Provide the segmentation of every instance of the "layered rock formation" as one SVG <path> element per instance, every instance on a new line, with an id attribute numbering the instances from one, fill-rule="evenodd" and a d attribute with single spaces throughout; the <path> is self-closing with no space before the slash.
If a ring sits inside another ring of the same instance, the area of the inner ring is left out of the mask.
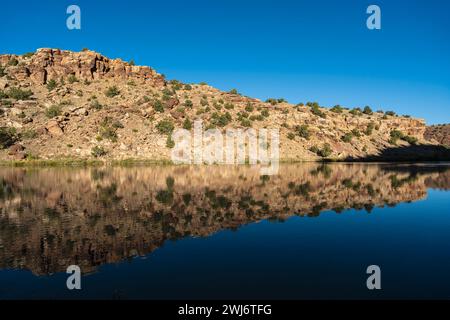
<path id="1" fill-rule="evenodd" d="M 281 160 L 363 159 L 384 154 L 385 150 L 401 148 L 411 160 L 418 153 L 416 149 L 408 153 L 409 147 L 414 144 L 436 147 L 440 141 L 427 141 L 424 136 L 426 126 L 423 120 L 367 110 L 336 107 L 332 109 L 322 107 L 315 103 L 293 105 L 281 99 L 271 99 L 266 102 L 243 96 L 236 91 L 224 92 L 204 84 L 183 84 L 177 80 L 166 81 L 163 76 L 148 67 L 139 66 L 116 59 L 110 59 L 90 50 L 75 52 L 56 49 L 40 49 L 33 53 L 22 55 L 0 55 L 0 160 L 72 158 L 133 159 L 169 160 L 172 144 L 168 136 L 173 128 L 191 128 L 193 120 L 202 120 L 205 129 L 214 128 L 225 130 L 229 128 L 275 128 L 280 130 L 280 152 Z M 443 159 L 450 156 L 448 150 L 433 150 L 429 153 L 432 157 L 437 154 L 444 153 Z M 402 139 L 391 139 L 395 130 Z"/>

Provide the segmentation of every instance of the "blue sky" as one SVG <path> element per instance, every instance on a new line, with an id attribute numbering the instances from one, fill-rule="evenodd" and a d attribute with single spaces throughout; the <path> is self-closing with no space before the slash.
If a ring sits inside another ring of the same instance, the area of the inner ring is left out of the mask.
<path id="1" fill-rule="evenodd" d="M 2 3 L 2 17 L 0 21 L 0 53 L 24 53 L 42 47 L 54 47 L 78 51 L 86 47 L 113 58 L 134 59 L 137 64 L 151 66 L 171 79 L 177 79 L 186 82 L 205 82 L 224 90 L 236 88 L 243 94 L 263 99 L 270 97 L 283 97 L 294 103 L 316 101 L 325 106 L 339 104 L 350 107 L 370 105 L 374 109 L 394 110 L 398 113 L 425 118 L 429 124 L 450 122 L 450 0 L 408 0 L 370 1 L 361 0 L 269 1 L 237 0 L 146 1 L 130 0 L 124 1 L 102 0 L 42 0 Z M 382 30 L 368 30 L 366 26 L 366 8 L 371 4 L 379 4 L 382 14 Z M 82 15 L 81 30 L 67 30 L 66 25 L 66 7 L 72 3 L 80 6 Z"/>

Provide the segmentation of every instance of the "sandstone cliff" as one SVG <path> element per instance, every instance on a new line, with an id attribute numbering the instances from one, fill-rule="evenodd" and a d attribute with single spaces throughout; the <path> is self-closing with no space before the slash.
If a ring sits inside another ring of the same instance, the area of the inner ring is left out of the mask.
<path id="1" fill-rule="evenodd" d="M 55 49 L 40 49 L 33 53 L 22 55 L 0 55 L 0 150 L 0 160 L 73 158 L 130 159 L 168 160 L 173 142 L 169 137 L 173 128 L 191 128 L 193 120 L 202 119 L 205 128 L 279 128 L 281 137 L 280 154 L 282 160 L 363 159 L 369 156 L 382 156 L 386 149 L 397 149 L 406 150 L 412 145 L 438 146 L 439 141 L 426 141 L 424 135 L 426 128 L 424 120 L 398 116 L 393 113 L 356 108 L 352 109 L 336 106 L 331 109 L 312 102 L 293 105 L 281 99 L 270 99 L 266 102 L 243 96 L 236 91 L 224 92 L 205 84 L 184 84 L 175 80 L 169 81 L 149 67 L 139 66 L 116 59 L 110 59 L 91 51 L 74 52 Z M 433 148 L 432 155 L 437 154 Z"/>

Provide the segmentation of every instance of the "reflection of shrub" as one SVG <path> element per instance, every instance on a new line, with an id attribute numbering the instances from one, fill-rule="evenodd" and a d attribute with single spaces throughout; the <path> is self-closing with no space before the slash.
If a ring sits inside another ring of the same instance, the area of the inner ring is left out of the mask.
<path id="1" fill-rule="evenodd" d="M 161 203 L 166 205 L 170 205 L 173 201 L 173 192 L 170 190 L 160 190 L 155 197 L 157 201 Z"/>

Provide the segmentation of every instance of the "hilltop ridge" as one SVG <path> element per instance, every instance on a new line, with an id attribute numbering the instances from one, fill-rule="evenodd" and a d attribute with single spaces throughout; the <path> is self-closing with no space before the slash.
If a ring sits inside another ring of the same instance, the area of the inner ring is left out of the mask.
<path id="1" fill-rule="evenodd" d="M 411 145 L 417 155 L 417 145 L 427 145 L 430 159 L 449 159 L 448 149 L 439 147 L 439 141 L 428 141 L 424 135 L 427 128 L 424 120 L 397 115 L 393 112 L 374 111 L 369 107 L 351 109 L 339 106 L 324 108 L 316 102 L 292 104 L 282 99 L 269 99 L 265 101 L 243 96 L 236 90 L 225 92 L 205 84 L 185 84 L 175 80 L 167 81 L 164 76 L 147 66 L 137 66 L 132 62 L 109 58 L 90 50 L 75 52 L 65 50 L 44 48 L 25 55 L 4 54 L 0 56 L 0 160 L 43 159 L 92 159 L 119 160 L 124 159 L 159 160 L 170 160 L 170 151 L 173 146 L 170 135 L 174 128 L 192 129 L 193 120 L 201 119 L 205 128 L 280 128 L 280 152 L 281 160 L 301 161 L 331 159 L 335 160 L 360 159 L 382 155 L 385 150 L 398 148 L 406 151 Z M 407 153 L 405 159 L 411 159 Z"/>

